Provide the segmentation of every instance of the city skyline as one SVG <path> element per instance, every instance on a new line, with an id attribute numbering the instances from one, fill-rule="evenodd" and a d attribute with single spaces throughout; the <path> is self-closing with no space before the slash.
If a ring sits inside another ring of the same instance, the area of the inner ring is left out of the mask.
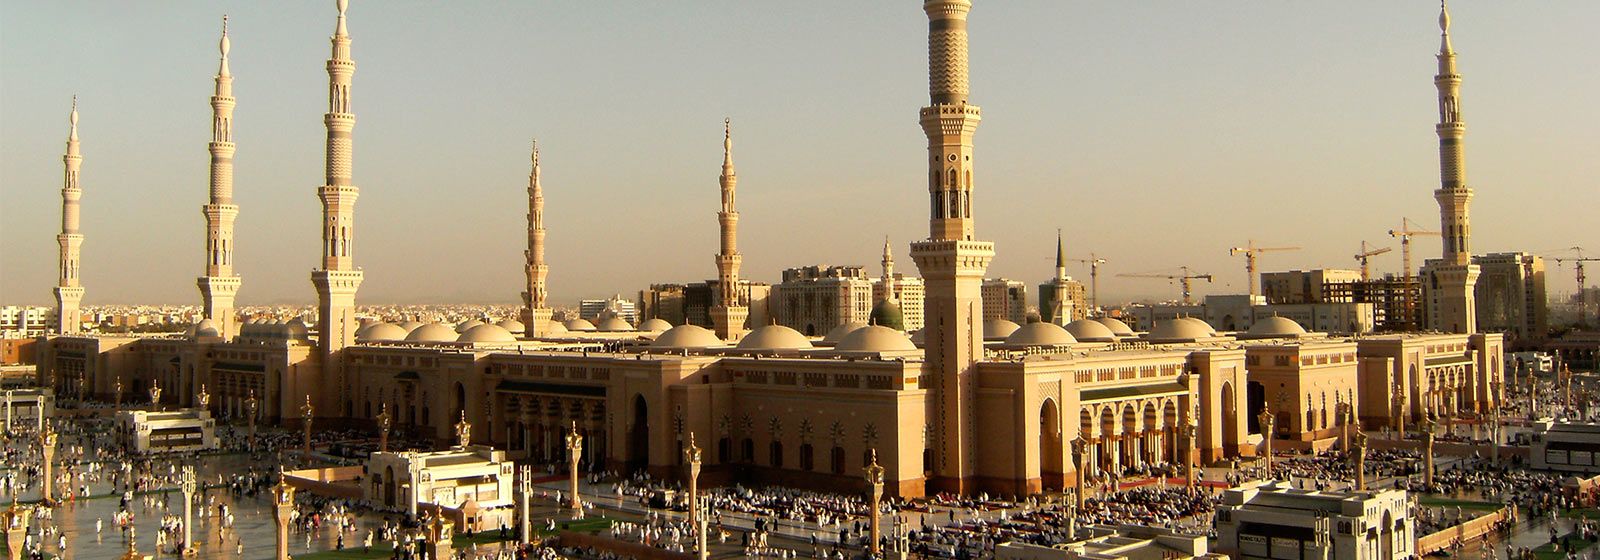
<path id="1" fill-rule="evenodd" d="M 873 264 L 887 234 L 900 254 L 923 235 L 910 206 L 922 181 L 915 128 L 904 123 L 922 53 L 898 6 L 852 6 L 850 22 L 741 6 L 696 5 L 653 22 L 626 16 L 604 22 L 645 34 L 619 43 L 560 22 L 600 20 L 602 8 L 542 10 L 476 6 L 438 16 L 454 38 L 482 43 L 412 42 L 421 5 L 396 4 L 352 26 L 362 70 L 355 107 L 362 116 L 353 182 L 363 187 L 359 267 L 372 272 L 359 302 L 515 302 L 522 284 L 528 136 L 541 141 L 552 302 L 633 292 L 651 283 L 712 279 L 720 119 L 731 116 L 739 130 L 745 278 L 773 282 L 781 269 L 815 263 Z M 1053 271 L 1054 228 L 1064 229 L 1069 257 L 1105 256 L 1107 276 L 1188 265 L 1218 278 L 1198 294 L 1244 292 L 1244 264 L 1225 250 L 1249 239 L 1306 249 L 1263 257 L 1262 270 L 1356 266 L 1350 257 L 1361 240 L 1397 247 L 1382 235 L 1404 216 L 1434 229 L 1438 161 L 1432 127 L 1436 4 L 1361 4 L 1339 17 L 1279 7 L 1248 14 L 1199 6 L 1092 7 L 1090 17 L 1069 18 L 1067 8 L 1022 3 L 987 6 L 983 37 L 972 46 L 978 95 L 989 114 L 979 151 L 981 237 L 1002 248 L 988 275 L 1036 282 Z M 271 14 L 250 5 L 171 7 L 169 20 L 112 4 L 81 26 L 55 23 L 85 5 L 7 7 L 4 60 L 4 107 L 0 301 L 41 304 L 49 298 L 67 98 L 82 93 L 85 303 L 198 302 L 192 278 L 204 271 L 205 140 L 220 10 L 230 11 L 237 110 L 240 305 L 311 302 L 315 293 L 289 262 L 315 267 L 316 219 L 324 51 L 312 51 L 330 32 L 311 4 Z M 1477 253 L 1583 246 L 1582 209 L 1600 204 L 1600 191 L 1582 182 L 1597 171 L 1592 155 L 1595 116 L 1582 101 L 1596 77 L 1551 70 L 1581 66 L 1578 24 L 1600 13 L 1581 3 L 1553 3 L 1528 13 L 1482 2 L 1459 2 L 1452 34 L 1461 52 Z M 1330 24 L 1278 37 L 1295 42 L 1269 54 L 1227 31 L 1255 20 Z M 521 40 L 530 61 L 554 52 L 556 81 L 540 81 L 546 68 L 497 51 L 512 21 L 534 22 L 557 38 Z M 1143 67 L 1117 64 L 1150 48 L 1119 30 L 1199 45 Z M 1103 301 L 1176 295 L 1161 282 L 1102 278 Z M 669 34 L 697 64 L 657 68 L 665 59 L 628 50 L 653 34 Z M 1240 55 L 1211 69 L 1215 75 L 1251 68 L 1254 78 L 1186 84 L 1201 58 Z M 846 36 L 804 54 L 788 51 L 822 32 L 894 29 L 880 38 Z M 1035 50 L 1018 39 L 1054 20 L 1085 36 L 1049 37 Z M 1069 65 L 1055 76 L 1028 66 L 1051 59 Z M 52 63 L 29 68 L 30 48 L 53 54 Z M 709 33 L 696 41 L 673 35 L 679 24 Z M 110 27 L 131 43 L 87 39 Z M 1542 54 L 1538 64 L 1516 60 L 1520 48 Z M 1088 61 L 1075 48 L 1091 46 L 1108 56 Z M 1417 245 L 1420 256 L 1438 255 L 1437 240 Z M 1377 272 L 1395 272 L 1397 257 L 1375 262 Z M 760 45 L 740 54 L 719 39 Z M 1318 210 L 1325 220 L 1281 209 L 1295 206 Z M 562 49 L 568 39 L 604 49 Z M 1560 197 L 1559 209 L 1527 203 Z M 1570 284 L 1557 269 L 1552 293 Z M 1548 87 L 1537 94 L 1518 89 L 1532 82 Z M 750 20 L 748 29 L 715 24 Z M 128 74 L 149 80 L 128 88 Z"/>

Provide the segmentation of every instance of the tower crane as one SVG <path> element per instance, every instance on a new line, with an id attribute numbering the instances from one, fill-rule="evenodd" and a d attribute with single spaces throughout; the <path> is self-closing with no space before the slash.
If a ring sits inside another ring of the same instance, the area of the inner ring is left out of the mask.
<path id="1" fill-rule="evenodd" d="M 1107 260 L 1099 257 L 1091 252 L 1088 259 L 1068 259 L 1070 261 L 1088 265 L 1090 268 L 1091 281 L 1090 306 L 1091 311 L 1098 309 L 1097 298 L 1097 284 L 1098 268 L 1101 264 L 1105 264 Z"/>
<path id="2" fill-rule="evenodd" d="M 1422 236 L 1439 237 L 1442 233 L 1432 230 L 1412 229 L 1414 224 L 1407 218 L 1403 217 L 1401 229 L 1392 229 L 1388 232 L 1391 237 L 1398 237 L 1401 241 L 1403 267 L 1402 278 L 1414 277 L 1412 265 L 1410 244 L 1412 237 Z"/>
<path id="3" fill-rule="evenodd" d="M 1361 241 L 1361 252 L 1353 256 L 1360 264 L 1361 279 L 1364 281 L 1370 280 L 1370 275 L 1369 258 L 1373 256 L 1389 253 L 1392 249 L 1388 247 L 1379 247 L 1369 248 L 1367 242 Z"/>
<path id="4" fill-rule="evenodd" d="M 1142 278 L 1155 278 L 1179 281 L 1182 291 L 1182 303 L 1189 306 L 1192 302 L 1191 280 L 1202 279 L 1209 283 L 1214 279 L 1211 274 L 1194 274 L 1188 266 L 1182 266 L 1180 274 L 1142 273 L 1127 273 L 1117 275 L 1121 277 Z"/>
<path id="5" fill-rule="evenodd" d="M 1578 303 L 1579 307 L 1578 316 L 1579 324 L 1586 323 L 1587 307 L 1585 262 L 1600 262 L 1600 258 L 1594 257 L 1584 257 L 1584 248 L 1575 246 L 1568 250 L 1575 252 L 1575 257 L 1551 257 L 1558 263 L 1573 262 L 1575 267 L 1578 290 Z M 1597 319 L 1597 324 L 1600 324 L 1600 319 Z"/>
<path id="6" fill-rule="evenodd" d="M 1246 261 L 1248 293 L 1252 297 L 1258 294 L 1256 290 L 1257 258 L 1259 254 L 1266 252 L 1300 250 L 1299 246 L 1289 247 L 1256 247 L 1253 240 L 1248 240 L 1246 247 L 1234 247 L 1229 249 L 1230 257 L 1243 253 L 1246 257 Z"/>

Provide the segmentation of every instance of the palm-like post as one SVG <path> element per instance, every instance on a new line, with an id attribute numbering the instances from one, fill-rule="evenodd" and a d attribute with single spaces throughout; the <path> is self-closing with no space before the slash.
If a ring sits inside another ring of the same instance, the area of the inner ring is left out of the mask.
<path id="1" fill-rule="evenodd" d="M 1075 463 L 1074 498 L 1075 505 L 1079 508 L 1083 507 L 1085 490 L 1085 479 L 1087 475 L 1085 460 L 1085 454 L 1088 443 L 1080 433 L 1078 438 L 1071 441 L 1071 448 Z"/>
<path id="2" fill-rule="evenodd" d="M 149 391 L 152 411 L 160 411 L 160 398 L 162 391 L 158 385 L 152 385 Z"/>
<path id="3" fill-rule="evenodd" d="M 276 524 L 276 560 L 290 560 L 288 539 L 290 519 L 294 506 L 294 500 L 295 488 L 289 484 L 280 464 L 279 469 L 279 481 L 273 490 L 273 503 L 274 517 Z"/>
<path id="4" fill-rule="evenodd" d="M 86 381 L 86 374 L 80 371 L 77 375 L 78 394 L 77 397 L 79 402 L 81 403 L 87 399 L 89 393 Z"/>
<path id="5" fill-rule="evenodd" d="M 1342 450 L 1349 451 L 1351 443 L 1350 437 L 1351 408 L 1349 403 L 1341 401 L 1336 404 L 1337 423 L 1339 423 L 1341 432 L 1340 437 L 1340 446 Z"/>
<path id="6" fill-rule="evenodd" d="M 698 478 L 702 465 L 702 450 L 696 444 L 694 434 L 691 430 L 684 452 L 685 458 L 689 468 L 688 487 L 688 506 L 690 513 L 690 520 L 696 533 L 696 542 L 697 558 L 704 559 L 709 557 L 707 534 L 707 516 L 702 514 L 698 497 Z"/>
<path id="7" fill-rule="evenodd" d="M 14 499 L 11 507 L 0 512 L 0 528 L 3 532 L 8 560 L 22 560 L 24 547 L 28 532 L 33 509 L 18 507 Z"/>
<path id="8" fill-rule="evenodd" d="M 123 392 L 123 384 L 120 376 L 115 382 L 113 387 L 114 409 L 120 409 Z"/>
<path id="9" fill-rule="evenodd" d="M 865 477 L 870 487 L 869 513 L 870 535 L 869 549 L 873 558 L 881 555 L 881 546 L 880 513 L 879 509 L 883 492 L 885 469 L 879 465 L 876 459 L 876 449 L 871 449 L 870 454 L 870 463 L 864 469 Z"/>
<path id="10" fill-rule="evenodd" d="M 1490 433 L 1489 435 L 1492 440 L 1492 460 L 1491 464 L 1498 465 L 1500 461 L 1500 436 L 1501 428 L 1499 407 L 1496 407 L 1490 410 Z"/>
<path id="11" fill-rule="evenodd" d="M 576 512 L 581 512 L 581 500 L 579 494 L 579 462 L 583 447 L 583 437 L 578 431 L 574 420 L 566 437 L 566 446 L 569 456 L 570 490 L 569 507 Z"/>
<path id="12" fill-rule="evenodd" d="M 1182 427 L 1183 444 L 1184 448 L 1183 458 L 1185 469 L 1187 487 L 1193 489 L 1196 483 L 1198 462 L 1196 444 L 1198 428 L 1192 420 Z"/>
<path id="13" fill-rule="evenodd" d="M 530 502 L 533 492 L 533 480 L 532 467 L 528 465 L 522 465 L 518 471 L 519 477 L 517 481 L 518 515 L 517 523 L 519 542 L 524 545 L 531 544 L 531 535 Z"/>
<path id="14" fill-rule="evenodd" d="M 250 389 L 244 404 L 247 417 L 249 444 L 250 449 L 253 453 L 256 447 L 256 420 L 259 404 L 253 389 Z"/>
<path id="15" fill-rule="evenodd" d="M 1266 475 L 1266 478 L 1273 478 L 1273 459 L 1272 444 L 1275 433 L 1275 417 L 1269 407 L 1264 406 L 1258 416 L 1258 420 L 1262 431 L 1264 451 L 1263 456 Z"/>
<path id="16" fill-rule="evenodd" d="M 3 434 L 0 434 L 0 437 L 8 438 L 12 430 L 12 421 L 13 409 L 12 400 L 14 391 L 10 389 L 4 390 L 4 421 Z"/>
<path id="17" fill-rule="evenodd" d="M 454 425 L 457 441 L 457 449 L 466 449 L 470 444 L 472 426 L 467 420 L 464 409 L 460 415 L 460 420 Z"/>
<path id="18" fill-rule="evenodd" d="M 387 403 L 382 403 L 380 407 L 380 412 L 376 418 L 377 424 L 379 431 L 379 452 L 387 452 L 387 442 L 391 426 L 392 419 L 387 407 Z"/>
<path id="19" fill-rule="evenodd" d="M 198 486 L 194 469 L 192 465 L 185 465 L 180 475 L 180 486 L 184 499 L 183 535 L 182 546 L 182 555 L 187 556 L 195 555 L 197 551 L 193 543 L 191 526 L 192 518 L 192 509 Z"/>
<path id="20" fill-rule="evenodd" d="M 1425 484 L 1431 488 L 1434 484 L 1434 468 L 1432 459 L 1434 455 L 1434 446 L 1435 436 L 1434 432 L 1437 426 L 1437 422 L 1430 416 L 1424 418 L 1418 427 L 1423 431 L 1424 446 L 1423 461 L 1425 469 Z"/>
<path id="21" fill-rule="evenodd" d="M 205 384 L 202 384 L 199 392 L 196 396 L 196 403 L 200 411 L 209 411 L 209 406 L 211 398 Z"/>
<path id="22" fill-rule="evenodd" d="M 315 411 L 311 401 L 311 397 L 307 394 L 304 403 L 300 409 L 302 414 L 304 427 L 303 431 L 304 437 L 304 443 L 303 450 L 305 457 L 309 460 L 311 456 L 311 429 Z"/>
<path id="23" fill-rule="evenodd" d="M 1368 446 L 1368 437 L 1360 427 L 1359 421 L 1357 421 L 1351 443 L 1354 461 L 1355 490 L 1362 491 L 1366 490 L 1366 485 L 1364 468 L 1365 456 Z"/>
<path id="24" fill-rule="evenodd" d="M 40 446 L 42 465 L 42 501 L 48 505 L 54 505 L 53 490 L 54 484 L 53 461 L 58 440 L 58 436 L 49 423 L 42 423 L 38 436 L 38 442 Z"/>

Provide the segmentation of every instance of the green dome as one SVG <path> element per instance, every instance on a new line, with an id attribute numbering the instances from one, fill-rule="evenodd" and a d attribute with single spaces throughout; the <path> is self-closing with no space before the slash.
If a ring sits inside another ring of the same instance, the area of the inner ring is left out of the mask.
<path id="1" fill-rule="evenodd" d="M 903 314 L 900 306 L 891 299 L 885 299 L 878 302 L 871 310 L 869 324 L 887 327 L 899 331 L 904 331 L 904 325 Z"/>

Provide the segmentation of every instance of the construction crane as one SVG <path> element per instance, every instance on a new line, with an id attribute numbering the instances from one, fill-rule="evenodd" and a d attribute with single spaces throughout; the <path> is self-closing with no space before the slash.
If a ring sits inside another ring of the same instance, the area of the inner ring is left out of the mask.
<path id="1" fill-rule="evenodd" d="M 1392 251 L 1389 247 L 1369 248 L 1367 242 L 1361 241 L 1361 252 L 1353 256 L 1360 264 L 1361 279 L 1364 281 L 1370 280 L 1370 275 L 1369 258 L 1373 256 L 1384 254 Z"/>
<path id="2" fill-rule="evenodd" d="M 1192 280 L 1202 279 L 1209 283 L 1214 279 L 1211 274 L 1194 274 L 1188 266 L 1180 267 L 1182 274 L 1140 273 L 1127 273 L 1117 275 L 1121 277 L 1142 278 L 1155 278 L 1179 281 L 1182 289 L 1182 303 L 1189 306 L 1192 302 Z"/>
<path id="3" fill-rule="evenodd" d="M 1551 257 L 1558 263 L 1574 262 L 1578 289 L 1577 296 L 1579 308 L 1578 315 L 1579 325 L 1587 321 L 1587 304 L 1585 262 L 1600 262 L 1600 258 L 1594 257 L 1584 257 L 1584 248 L 1575 246 L 1567 249 L 1575 253 L 1576 257 Z M 1600 324 L 1600 319 L 1597 319 L 1597 324 Z"/>
<path id="4" fill-rule="evenodd" d="M 1257 295 L 1256 287 L 1257 261 L 1258 255 L 1265 252 L 1299 250 L 1301 247 L 1256 247 L 1253 240 L 1248 240 L 1246 247 L 1234 247 L 1229 250 L 1230 257 L 1243 253 L 1246 257 L 1248 293 L 1252 297 Z"/>
<path id="5" fill-rule="evenodd" d="M 1107 260 L 1103 258 L 1099 258 L 1091 251 L 1089 259 L 1067 259 L 1071 261 L 1089 265 L 1091 277 L 1090 311 L 1098 309 L 1097 300 L 1097 282 L 1098 268 L 1101 264 L 1105 264 Z"/>
<path id="6" fill-rule="evenodd" d="M 1438 231 L 1413 229 L 1413 223 L 1403 217 L 1401 229 L 1390 229 L 1388 232 L 1391 237 L 1396 237 L 1401 240 L 1403 268 L 1402 277 L 1409 278 L 1414 276 L 1413 272 L 1410 246 L 1411 238 L 1421 236 L 1438 237 L 1442 234 Z"/>

